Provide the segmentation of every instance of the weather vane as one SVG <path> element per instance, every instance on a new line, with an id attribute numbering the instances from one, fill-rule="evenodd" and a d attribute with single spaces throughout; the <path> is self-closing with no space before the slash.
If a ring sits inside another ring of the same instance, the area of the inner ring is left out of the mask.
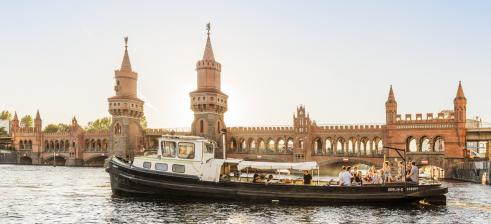
<path id="1" fill-rule="evenodd" d="M 210 35 L 211 23 L 210 22 L 206 24 L 207 33 L 208 37 Z"/>

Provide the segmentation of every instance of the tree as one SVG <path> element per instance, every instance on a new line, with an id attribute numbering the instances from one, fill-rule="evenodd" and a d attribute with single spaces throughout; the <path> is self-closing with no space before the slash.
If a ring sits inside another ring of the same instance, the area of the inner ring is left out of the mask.
<path id="1" fill-rule="evenodd" d="M 58 124 L 51 124 L 47 125 L 44 129 L 44 132 L 49 133 L 63 132 L 67 132 L 70 131 L 70 126 L 66 124 L 60 123 Z"/>
<path id="2" fill-rule="evenodd" d="M 140 119 L 140 124 L 143 129 L 147 129 L 148 122 L 147 121 L 145 116 L 142 116 Z"/>
<path id="3" fill-rule="evenodd" d="M 0 136 L 7 136 L 7 132 L 5 127 L 0 127 Z"/>
<path id="4" fill-rule="evenodd" d="M 85 129 L 90 132 L 99 131 L 108 131 L 112 123 L 112 121 L 111 117 L 103 117 L 105 118 L 96 119 L 96 120 L 92 122 L 88 122 L 88 124 L 86 128 Z"/>
<path id="5" fill-rule="evenodd" d="M 27 115 L 21 118 L 21 126 L 26 127 L 33 127 L 33 119 L 31 115 Z"/>
<path id="6" fill-rule="evenodd" d="M 12 119 L 12 115 L 9 111 L 3 110 L 5 111 L 1 111 L 0 114 L 0 120 L 10 120 Z"/>

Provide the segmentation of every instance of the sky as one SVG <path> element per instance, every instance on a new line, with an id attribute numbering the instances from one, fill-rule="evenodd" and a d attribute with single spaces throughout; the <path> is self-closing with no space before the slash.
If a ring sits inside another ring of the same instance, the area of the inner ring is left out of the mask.
<path id="1" fill-rule="evenodd" d="M 206 39 L 205 23 L 211 22 L 211 36 L 215 57 L 222 65 L 222 91 L 229 95 L 229 111 L 224 115 L 227 126 L 290 125 L 297 106 L 303 104 L 317 124 L 334 124 L 385 123 L 385 105 L 390 85 L 393 85 L 398 105 L 398 113 L 436 113 L 445 109 L 453 109 L 453 100 L 460 80 L 468 100 L 467 117 L 479 116 L 485 121 L 491 121 L 490 87 L 491 81 L 491 2 L 487 1 L 242 1 L 0 1 L 0 74 L 3 96 L 0 101 L 0 110 L 16 111 L 21 116 L 35 113 L 39 108 L 45 126 L 51 123 L 69 123 L 75 114 L 81 125 L 97 118 L 109 116 L 107 98 L 114 95 L 114 71 L 120 67 L 124 49 L 123 37 L 129 36 L 129 52 L 133 68 L 139 75 L 138 85 L 139 97 L 145 101 L 145 114 L 151 128 L 171 128 L 190 127 L 193 117 L 189 101 L 189 92 L 196 89 L 196 63 L 202 56 Z"/>

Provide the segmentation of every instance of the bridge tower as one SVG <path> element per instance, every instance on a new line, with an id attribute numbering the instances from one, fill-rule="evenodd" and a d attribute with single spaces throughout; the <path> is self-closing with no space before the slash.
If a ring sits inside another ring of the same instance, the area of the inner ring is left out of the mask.
<path id="1" fill-rule="evenodd" d="M 454 109 L 457 134 L 458 142 L 458 148 L 463 150 L 461 151 L 450 152 L 446 155 L 448 156 L 455 157 L 462 157 L 466 155 L 463 155 L 466 139 L 466 112 L 467 100 L 464 94 L 463 88 L 461 83 L 459 80 L 459 83 L 457 93 L 455 98 L 454 99 Z"/>
<path id="2" fill-rule="evenodd" d="M 126 158 L 131 158 L 142 149 L 143 130 L 140 124 L 140 120 L 144 114 L 144 101 L 138 98 L 137 93 L 137 86 L 138 74 L 132 70 L 128 50 L 128 38 L 125 36 L 125 49 L 123 59 L 120 70 L 115 70 L 115 80 L 116 82 L 114 88 L 115 92 L 115 96 L 108 98 L 109 108 L 109 112 L 112 116 L 112 121 L 111 128 L 109 132 L 109 152 L 113 155 L 117 155 Z"/>
<path id="3" fill-rule="evenodd" d="M 386 114 L 386 132 L 385 139 L 382 141 L 385 142 L 387 146 L 391 146 L 393 147 L 394 146 L 390 144 L 393 142 L 392 136 L 394 135 L 392 131 L 396 129 L 397 117 L 397 102 L 395 98 L 395 96 L 392 85 L 390 85 L 390 89 L 389 91 L 388 98 L 385 104 Z M 384 153 L 387 155 L 391 155 L 390 150 L 388 153 L 384 148 Z"/>
<path id="4" fill-rule="evenodd" d="M 311 152 L 312 148 L 311 145 L 312 121 L 310 118 L 310 114 L 306 113 L 305 106 L 301 105 L 297 109 L 296 114 L 293 115 L 293 124 L 295 133 L 294 152 L 294 156 L 293 161 L 297 161 L 299 162 L 306 161 L 310 161 L 311 157 Z"/>
<path id="5" fill-rule="evenodd" d="M 227 106 L 228 96 L 221 91 L 221 64 L 215 60 L 210 38 L 210 27 L 208 23 L 207 29 L 208 27 L 207 39 L 203 56 L 203 58 L 197 62 L 196 66 L 197 76 L 197 89 L 190 93 L 190 99 L 191 109 L 194 113 L 194 118 L 191 130 L 192 134 L 205 137 L 216 141 L 221 147 L 222 143 L 220 131 L 226 128 L 224 120 L 224 114 L 227 110 Z"/>

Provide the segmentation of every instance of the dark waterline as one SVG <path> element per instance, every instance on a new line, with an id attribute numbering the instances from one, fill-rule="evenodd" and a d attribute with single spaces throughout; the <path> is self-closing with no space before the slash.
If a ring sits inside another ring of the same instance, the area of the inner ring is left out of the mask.
<path id="1" fill-rule="evenodd" d="M 0 165 L 0 223 L 155 223 L 159 222 L 172 223 L 329 223 L 471 223 L 491 223 L 491 186 L 460 182 L 444 182 L 449 188 L 446 206 L 425 206 L 417 204 L 395 205 L 388 204 L 356 205 L 305 206 L 268 204 L 250 204 L 234 202 L 173 202 L 151 199 L 117 198 L 111 196 L 109 178 L 102 168 L 87 168 L 7 165 Z"/>

